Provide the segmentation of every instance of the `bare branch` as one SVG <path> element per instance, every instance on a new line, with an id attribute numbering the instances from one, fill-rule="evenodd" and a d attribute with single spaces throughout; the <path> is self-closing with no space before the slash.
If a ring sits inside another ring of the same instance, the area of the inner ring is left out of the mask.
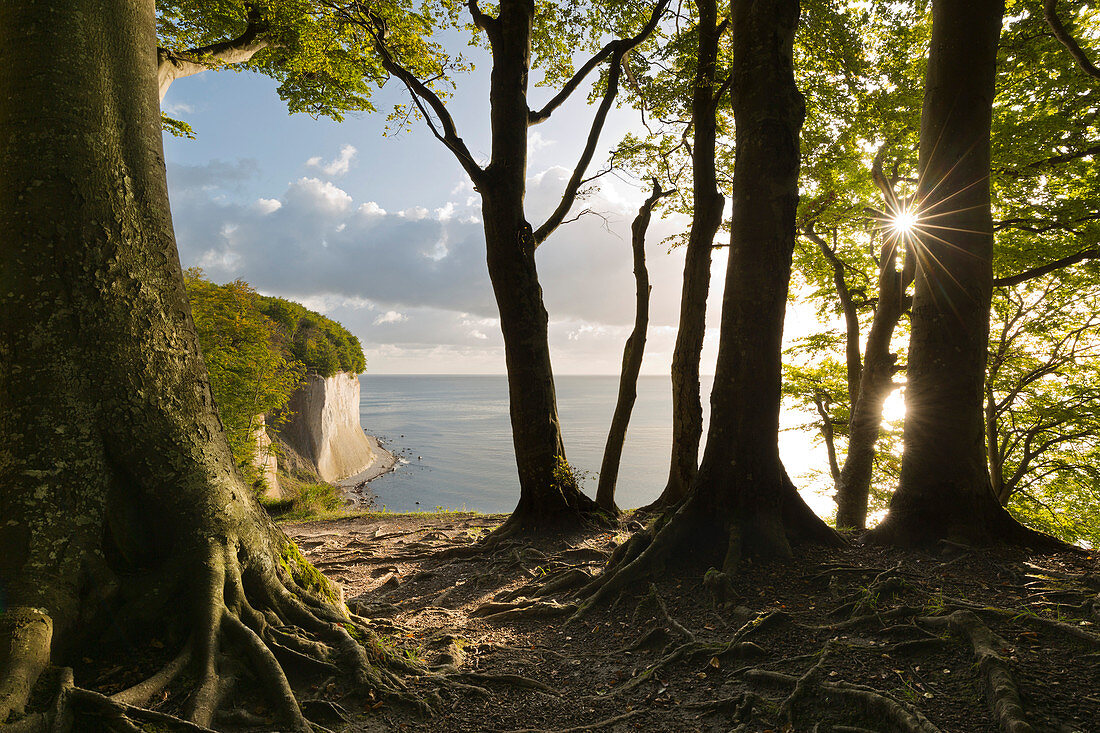
<path id="1" fill-rule="evenodd" d="M 629 52 L 640 44 L 655 30 L 660 17 L 668 6 L 669 0 L 659 0 L 654 8 L 648 21 L 638 34 L 631 38 L 616 41 L 611 56 L 607 86 L 602 100 L 593 119 L 586 145 L 567 185 L 558 206 L 550 216 L 533 234 L 536 248 L 561 224 L 575 200 L 586 170 L 593 156 L 608 113 L 617 93 L 623 59 Z"/>
<path id="2" fill-rule="evenodd" d="M 1074 254 L 1034 268 L 1029 269 L 1015 275 L 994 279 L 993 284 L 998 287 L 1010 287 L 1042 276 L 1054 271 L 1068 267 L 1083 261 L 1100 257 L 1100 247 L 1094 246 Z"/>
<path id="3" fill-rule="evenodd" d="M 1100 79 L 1100 69 L 1091 61 L 1078 43 L 1064 26 L 1057 14 L 1057 0 L 1044 0 L 1044 16 L 1056 39 L 1062 43 L 1077 62 L 1081 69 L 1094 78 Z"/>
<path id="4" fill-rule="evenodd" d="M 804 235 L 816 244 L 833 268 L 834 284 L 845 317 L 846 357 L 846 372 L 850 406 L 854 406 L 858 398 L 862 371 L 859 320 L 857 308 L 852 296 L 852 291 L 845 280 L 845 264 L 824 238 L 814 232 L 811 222 L 807 222 L 803 229 Z"/>
<path id="5" fill-rule="evenodd" d="M 367 10 L 368 17 L 355 17 L 351 19 L 370 33 L 376 50 L 386 71 L 397 78 L 405 85 L 432 132 L 453 154 L 476 186 L 481 183 L 484 177 L 484 171 L 475 159 L 457 132 L 453 119 L 441 98 L 412 73 L 396 60 L 385 42 L 386 26 L 382 18 Z M 434 124 L 425 104 L 435 113 L 442 131 Z"/>
<path id="6" fill-rule="evenodd" d="M 615 51 L 619 41 L 613 41 L 606 45 L 574 74 L 557 94 L 539 111 L 528 111 L 528 124 L 532 126 L 547 120 L 555 110 L 569 98 L 588 74 L 610 56 Z"/>

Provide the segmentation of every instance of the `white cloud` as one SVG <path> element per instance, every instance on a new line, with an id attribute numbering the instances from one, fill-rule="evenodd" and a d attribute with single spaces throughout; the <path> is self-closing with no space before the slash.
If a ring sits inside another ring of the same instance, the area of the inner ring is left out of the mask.
<path id="1" fill-rule="evenodd" d="M 398 216 L 416 221 L 424 219 L 428 217 L 430 212 L 425 208 L 421 206 L 415 206 L 398 212 Z"/>
<path id="2" fill-rule="evenodd" d="M 288 204 L 302 201 L 305 206 L 312 206 L 332 214 L 338 214 L 347 211 L 351 206 L 353 199 L 349 194 L 331 183 L 314 178 L 302 177 L 289 188 L 285 197 Z"/>
<path id="3" fill-rule="evenodd" d="M 269 214 L 273 213 L 282 207 L 282 202 L 276 199 L 259 198 L 256 202 L 256 207 L 264 214 Z"/>
<path id="4" fill-rule="evenodd" d="M 179 116 L 187 114 L 193 114 L 195 110 L 193 106 L 189 104 L 181 102 L 174 103 L 166 104 L 164 111 L 171 116 Z"/>
<path id="5" fill-rule="evenodd" d="M 330 176 L 336 176 L 346 174 L 349 170 L 354 159 L 357 154 L 357 149 L 349 144 L 345 144 L 341 149 L 337 157 L 330 161 L 326 162 L 319 156 L 310 157 L 306 162 L 306 166 L 320 169 L 321 171 Z"/>
<path id="6" fill-rule="evenodd" d="M 373 325 L 400 323 L 408 320 L 408 316 L 393 310 L 390 310 L 374 319 Z"/>
<path id="7" fill-rule="evenodd" d="M 544 139 L 539 130 L 535 130 L 528 136 L 528 149 L 531 151 L 540 151 L 550 146 L 554 145 L 558 141 Z"/>
<path id="8" fill-rule="evenodd" d="M 218 283 L 241 277 L 263 292 L 297 299 L 345 324 L 362 342 L 375 371 L 503 371 L 503 352 L 495 301 L 488 275 L 479 200 L 465 203 L 465 184 L 458 186 L 452 201 L 434 209 L 412 206 L 392 213 L 325 180 L 305 176 L 289 184 L 281 194 L 240 201 L 230 194 L 237 179 L 254 175 L 251 164 L 240 163 L 194 168 L 171 167 L 170 177 L 180 253 L 184 266 L 199 264 Z M 618 373 L 623 344 L 634 318 L 634 284 L 628 230 L 643 192 L 635 200 L 609 200 L 598 193 L 584 202 L 609 218 L 586 217 L 560 228 L 538 250 L 537 263 L 550 322 L 550 336 L 555 366 L 562 373 Z M 652 284 L 651 325 L 645 368 L 650 373 L 666 370 L 674 341 L 683 266 L 683 252 L 668 253 L 660 241 L 687 224 L 683 218 L 653 221 L 648 238 L 649 267 Z M 556 167 L 528 181 L 528 220 L 537 227 L 558 201 L 568 171 Z M 720 291 L 725 250 L 715 253 L 714 288 Z M 707 325 L 718 326 L 717 306 Z"/>

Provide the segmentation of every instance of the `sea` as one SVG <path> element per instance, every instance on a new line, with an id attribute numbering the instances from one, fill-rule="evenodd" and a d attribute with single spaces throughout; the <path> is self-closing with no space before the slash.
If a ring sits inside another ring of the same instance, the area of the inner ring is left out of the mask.
<path id="1" fill-rule="evenodd" d="M 377 507 L 397 512 L 442 509 L 461 509 L 491 513 L 512 511 L 518 500 L 518 480 L 511 440 L 506 376 L 500 375 L 367 375 L 361 375 L 361 423 L 368 434 L 374 435 L 400 459 L 395 470 L 370 482 L 366 487 Z M 671 450 L 671 382 L 669 376 L 642 376 L 624 447 L 616 489 L 616 502 L 623 508 L 641 507 L 658 497 L 666 481 Z M 568 461 L 585 477 L 581 487 L 594 497 L 598 472 L 617 396 L 618 376 L 556 376 L 555 381 L 561 423 Z M 781 442 L 781 451 L 793 477 L 806 461 L 810 440 Z M 712 379 L 704 376 L 702 387 L 706 404 Z"/>

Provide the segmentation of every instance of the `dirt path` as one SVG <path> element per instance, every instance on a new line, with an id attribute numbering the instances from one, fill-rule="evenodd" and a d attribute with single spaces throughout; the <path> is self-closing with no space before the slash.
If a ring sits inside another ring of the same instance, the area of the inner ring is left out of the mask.
<path id="1" fill-rule="evenodd" d="M 733 578 L 671 576 L 567 625 L 576 602 L 568 593 L 600 569 L 612 551 L 641 525 L 627 521 L 620 530 L 505 544 L 490 553 L 475 546 L 504 516 L 457 515 L 381 515 L 284 525 L 320 570 L 342 584 L 350 608 L 373 621 L 380 632 L 440 673 L 410 681 L 411 688 L 436 710 L 430 719 L 383 702 L 362 713 L 362 701 L 342 700 L 348 730 L 468 731 L 570 730 L 635 731 L 900 731 L 980 733 L 995 730 L 1100 733 L 1100 562 L 1083 554 L 1031 556 L 1018 552 L 987 554 L 949 546 L 939 555 L 860 547 L 804 554 L 787 564 L 749 564 Z"/>

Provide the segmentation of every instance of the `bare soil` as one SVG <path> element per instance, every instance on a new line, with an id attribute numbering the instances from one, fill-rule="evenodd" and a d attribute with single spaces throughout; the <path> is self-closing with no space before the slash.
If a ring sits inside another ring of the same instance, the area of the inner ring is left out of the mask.
<path id="1" fill-rule="evenodd" d="M 455 515 L 376 515 L 284 525 L 309 559 L 343 587 L 349 607 L 371 621 L 382 635 L 435 672 L 407 679 L 410 691 L 433 707 L 430 717 L 384 698 L 365 707 L 359 698 L 341 698 L 334 680 L 309 693 L 334 700 L 340 718 L 330 726 L 347 730 L 458 731 L 829 731 L 1100 732 L 1100 560 L 1085 552 L 1036 555 L 1014 550 L 979 551 L 953 545 L 930 554 L 852 544 L 839 550 L 804 549 L 794 561 L 748 564 L 728 579 L 689 568 L 571 620 L 577 601 L 570 596 L 640 524 L 626 516 L 617 530 L 537 537 L 485 549 L 478 543 L 505 516 Z"/>

